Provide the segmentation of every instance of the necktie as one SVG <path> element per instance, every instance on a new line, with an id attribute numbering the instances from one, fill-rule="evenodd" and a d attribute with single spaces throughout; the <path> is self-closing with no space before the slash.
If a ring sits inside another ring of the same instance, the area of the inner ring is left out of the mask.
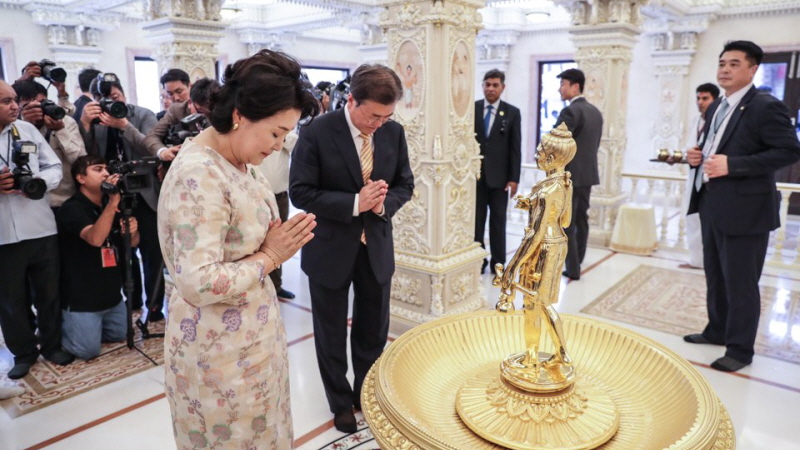
<path id="1" fill-rule="evenodd" d="M 484 119 L 485 137 L 489 138 L 488 137 L 490 132 L 490 124 L 492 113 L 493 106 L 492 105 L 488 105 L 486 109 L 487 109 Z"/>
<path id="2" fill-rule="evenodd" d="M 704 159 L 708 157 L 714 142 L 717 133 L 727 114 L 726 114 L 729 108 L 729 104 L 726 99 L 723 99 L 715 115 L 713 125 L 710 130 L 704 146 L 703 153 Z M 702 171 L 703 167 L 703 163 L 701 163 L 697 170 L 695 181 L 695 189 L 699 192 L 705 177 Z"/>
<path id="3" fill-rule="evenodd" d="M 362 133 L 358 136 L 362 139 L 362 145 L 360 153 L 361 169 L 364 183 L 366 184 L 370 178 L 373 167 L 373 155 L 371 135 Z M 361 242 L 366 245 L 366 239 L 365 230 L 362 230 L 361 238 Z"/>

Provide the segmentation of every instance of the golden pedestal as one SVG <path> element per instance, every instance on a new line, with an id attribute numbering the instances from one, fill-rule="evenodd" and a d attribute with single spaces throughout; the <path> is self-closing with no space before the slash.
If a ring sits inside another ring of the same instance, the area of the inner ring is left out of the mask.
<path id="1" fill-rule="evenodd" d="M 466 421 L 482 422 L 481 430 L 494 429 L 493 437 L 510 438 L 499 445 L 529 449 L 593 449 L 591 442 L 575 442 L 569 432 L 570 418 L 605 412 L 595 426 L 613 428 L 614 408 L 618 411 L 618 429 L 611 439 L 595 448 L 610 449 L 645 449 L 728 450 L 736 448 L 733 428 L 726 411 L 705 379 L 685 360 L 660 344 L 626 329 L 583 317 L 564 315 L 562 319 L 577 377 L 571 388 L 544 395 L 553 397 L 550 403 L 526 404 L 518 389 L 503 381 L 499 373 L 501 361 L 525 346 L 522 313 L 508 314 L 486 311 L 444 318 L 412 329 L 390 345 L 370 371 L 361 394 L 364 415 L 378 444 L 385 450 L 492 449 L 503 448 L 474 433 L 456 412 L 460 401 Z M 602 399 L 602 392 L 607 394 L 608 402 Z"/>

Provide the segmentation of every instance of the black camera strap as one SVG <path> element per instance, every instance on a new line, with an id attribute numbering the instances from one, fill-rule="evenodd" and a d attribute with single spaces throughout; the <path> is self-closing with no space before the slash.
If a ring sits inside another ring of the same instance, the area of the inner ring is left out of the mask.
<path id="1" fill-rule="evenodd" d="M 21 140 L 21 137 L 16 127 L 11 123 L 11 129 L 8 136 L 8 144 L 7 153 L 5 158 L 0 154 L 0 158 L 3 162 L 10 170 L 11 151 L 12 145 L 12 141 L 17 142 Z"/>

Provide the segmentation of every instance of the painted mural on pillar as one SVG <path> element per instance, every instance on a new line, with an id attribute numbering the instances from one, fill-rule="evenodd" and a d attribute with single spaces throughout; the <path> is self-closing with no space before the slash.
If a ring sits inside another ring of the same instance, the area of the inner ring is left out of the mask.
<path id="1" fill-rule="evenodd" d="M 470 86 L 469 71 L 471 67 L 470 57 L 469 51 L 464 41 L 459 41 L 456 45 L 454 51 L 451 64 L 451 93 L 454 109 L 459 118 L 465 116 L 469 108 L 471 102 L 470 93 Z"/>
<path id="2" fill-rule="evenodd" d="M 422 58 L 418 46 L 410 40 L 407 40 L 400 45 L 394 69 L 401 80 L 403 85 L 403 97 L 397 106 L 396 111 L 402 116 L 408 118 L 412 118 L 418 113 L 422 103 L 424 82 L 424 75 L 422 63 Z"/>

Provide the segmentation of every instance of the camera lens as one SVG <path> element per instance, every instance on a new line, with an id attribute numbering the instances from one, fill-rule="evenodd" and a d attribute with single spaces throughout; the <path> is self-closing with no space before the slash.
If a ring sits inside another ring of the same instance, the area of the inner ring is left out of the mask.
<path id="1" fill-rule="evenodd" d="M 128 113 L 128 109 L 126 104 L 122 102 L 111 102 L 108 106 L 108 112 L 112 117 L 117 118 L 123 118 L 127 117 Z"/>
<path id="2" fill-rule="evenodd" d="M 43 78 L 57 82 L 65 82 L 67 75 L 66 71 L 62 68 L 58 67 L 54 67 L 45 67 L 43 71 Z"/>
<path id="3" fill-rule="evenodd" d="M 19 180 L 19 185 L 20 189 L 25 195 L 27 197 L 32 200 L 38 200 L 44 197 L 47 187 L 45 181 L 39 178 L 34 178 L 26 175 Z"/>
<path id="4" fill-rule="evenodd" d="M 66 114 L 65 110 L 57 105 L 51 102 L 44 103 L 43 101 L 42 108 L 43 114 L 48 116 L 55 120 L 60 120 L 64 118 Z"/>

